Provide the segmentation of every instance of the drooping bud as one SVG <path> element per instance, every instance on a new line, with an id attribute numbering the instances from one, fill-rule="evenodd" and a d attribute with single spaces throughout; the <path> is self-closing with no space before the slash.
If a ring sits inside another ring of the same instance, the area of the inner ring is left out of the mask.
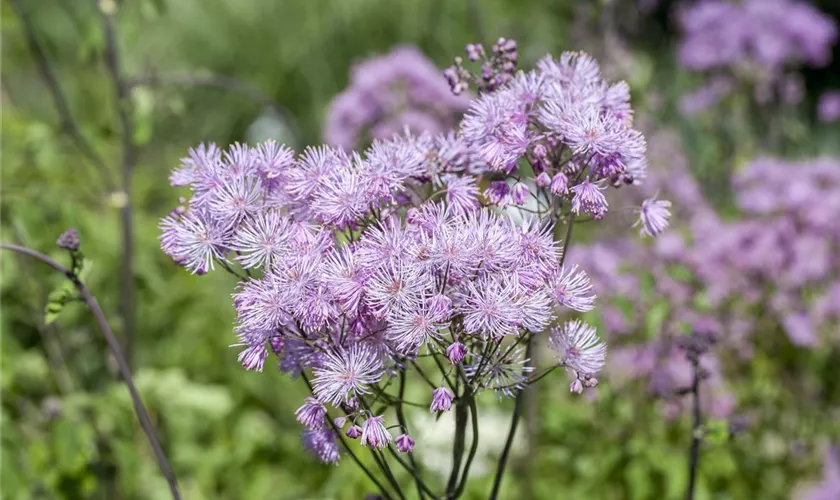
<path id="1" fill-rule="evenodd" d="M 395 439 L 395 443 L 397 448 L 400 452 L 407 453 L 411 452 L 413 450 L 415 442 L 408 434 L 402 434 Z"/>
<path id="2" fill-rule="evenodd" d="M 460 364 L 463 360 L 467 353 L 467 348 L 461 342 L 455 342 L 446 348 L 446 354 L 452 364 L 456 365 Z"/>
<path id="3" fill-rule="evenodd" d="M 455 396 L 447 387 L 439 387 L 433 391 L 433 400 L 430 406 L 430 411 L 435 412 L 444 412 L 450 410 Z"/>

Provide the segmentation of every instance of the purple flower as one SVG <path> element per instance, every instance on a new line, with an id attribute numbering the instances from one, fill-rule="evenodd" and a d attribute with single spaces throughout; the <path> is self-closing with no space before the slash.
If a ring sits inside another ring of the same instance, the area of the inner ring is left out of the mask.
<path id="1" fill-rule="evenodd" d="M 605 197 L 601 192 L 604 188 L 590 182 L 588 176 L 583 182 L 570 188 L 574 195 L 572 201 L 571 208 L 573 213 L 577 214 L 586 213 L 591 215 L 596 219 L 602 219 L 608 210 L 608 204 Z"/>
<path id="2" fill-rule="evenodd" d="M 573 310 L 581 312 L 586 312 L 593 309 L 596 297 L 593 291 L 590 280 L 586 273 L 582 270 L 578 272 L 578 266 L 575 265 L 568 269 L 564 267 L 550 277 L 548 284 L 551 296 L 555 300 L 560 304 Z"/>
<path id="3" fill-rule="evenodd" d="M 433 398 L 430 407 L 430 411 L 438 413 L 448 411 L 450 410 L 455 396 L 447 387 L 439 387 L 433 391 Z"/>
<path id="4" fill-rule="evenodd" d="M 818 483 L 808 488 L 797 497 L 800 500 L 831 500 L 837 498 L 840 493 L 840 454 L 835 446 L 830 446 L 826 452 L 823 464 L 823 473 L 822 480 Z"/>
<path id="5" fill-rule="evenodd" d="M 161 220 L 160 227 L 162 233 L 160 239 L 162 250 L 176 262 L 183 265 L 192 272 L 202 274 L 214 269 L 216 260 L 222 260 L 225 249 L 225 230 L 215 222 L 207 218 L 203 214 L 190 211 L 178 218 L 169 216 Z"/>
<path id="6" fill-rule="evenodd" d="M 832 123 L 840 120 L 840 91 L 836 90 L 823 93 L 820 97 L 818 104 L 818 117 L 821 122 L 826 123 Z"/>
<path id="7" fill-rule="evenodd" d="M 362 425 L 361 442 L 362 446 L 368 446 L 374 449 L 381 449 L 387 446 L 393 438 L 384 425 L 384 417 L 380 416 L 370 416 Z"/>
<path id="8" fill-rule="evenodd" d="M 449 318 L 452 308 L 452 300 L 447 296 L 439 293 L 434 295 L 430 298 L 427 306 L 431 318 L 437 321 L 443 321 Z"/>
<path id="9" fill-rule="evenodd" d="M 314 377 L 313 382 L 314 393 L 318 399 L 336 406 L 343 401 L 346 401 L 356 394 L 367 394 L 369 385 L 376 383 L 382 377 L 382 366 L 379 357 L 367 346 L 360 344 L 356 344 L 346 350 L 326 353 L 321 366 L 313 370 Z"/>
<path id="10" fill-rule="evenodd" d="M 341 429 L 346 425 L 348 421 L 347 417 L 341 416 L 335 418 L 333 422 L 335 426 L 339 429 Z"/>
<path id="11" fill-rule="evenodd" d="M 355 439 L 359 438 L 362 434 L 362 428 L 356 425 L 351 425 L 346 432 L 346 436 L 352 439 Z"/>
<path id="12" fill-rule="evenodd" d="M 310 207 L 316 219 L 323 224 L 341 230 L 362 220 L 370 209 L 374 196 L 369 190 L 370 185 L 363 180 L 363 172 L 367 167 L 360 156 L 355 153 L 351 162 L 333 170 L 322 178 L 320 183 L 314 192 Z"/>
<path id="13" fill-rule="evenodd" d="M 594 328 L 577 320 L 570 320 L 561 327 L 552 329 L 549 339 L 549 346 L 557 352 L 557 357 L 560 364 L 572 370 L 578 374 L 593 375 L 597 374 L 605 364 L 606 347 L 598 338 Z"/>
<path id="14" fill-rule="evenodd" d="M 424 308 L 407 311 L 395 315 L 390 319 L 387 333 L 388 337 L 394 344 L 398 352 L 405 353 L 414 353 L 421 346 L 434 339 L 439 338 L 438 329 L 438 325 L 433 319 L 429 310 Z"/>
<path id="15" fill-rule="evenodd" d="M 466 346 L 459 342 L 455 342 L 446 348 L 446 354 L 450 361 L 453 365 L 457 365 L 461 363 L 465 357 L 468 352 Z"/>
<path id="16" fill-rule="evenodd" d="M 288 242 L 291 235 L 292 227 L 287 219 L 275 211 L 262 211 L 244 222 L 236 231 L 231 246 L 235 250 L 243 254 L 237 258 L 244 268 L 263 267 L 270 270 L 273 261 L 274 262 L 289 250 Z"/>
<path id="17" fill-rule="evenodd" d="M 252 345 L 241 351 L 237 358 L 237 359 L 246 370 L 259 372 L 263 371 L 264 363 L 268 353 L 263 342 L 258 345 Z"/>
<path id="18" fill-rule="evenodd" d="M 413 450 L 415 442 L 408 434 L 402 434 L 396 438 L 395 441 L 396 446 L 399 451 L 405 453 L 409 453 Z"/>
<path id="19" fill-rule="evenodd" d="M 288 174 L 286 189 L 290 196 L 297 202 L 307 202 L 315 191 L 324 181 L 328 173 L 350 162 L 347 156 L 342 149 L 331 148 L 326 145 L 315 148 L 310 147 L 305 150 L 297 162 L 297 168 L 291 170 Z"/>
<path id="20" fill-rule="evenodd" d="M 342 251 L 331 254 L 328 258 L 323 273 L 325 280 L 329 284 L 334 298 L 344 311 L 355 312 L 360 308 L 368 274 L 367 270 L 359 263 L 355 253 L 346 247 Z"/>
<path id="21" fill-rule="evenodd" d="M 522 311 L 516 300 L 518 292 L 516 285 L 512 282 L 493 279 L 483 279 L 468 282 L 462 296 L 463 304 L 460 309 L 464 316 L 464 329 L 468 334 L 477 335 L 483 338 L 499 339 L 507 335 L 515 335 L 518 331 L 518 326 L 522 319 Z"/>
<path id="22" fill-rule="evenodd" d="M 521 182 L 517 182 L 511 189 L 511 196 L 514 203 L 518 205 L 522 205 L 526 203 L 530 194 L 529 188 L 525 183 Z"/>
<path id="23" fill-rule="evenodd" d="M 477 210 L 481 207 L 478 197 L 479 191 L 475 179 L 471 177 L 459 177 L 452 175 L 448 175 L 443 178 L 446 185 L 446 198 L 447 206 L 455 213 L 465 213 L 471 211 Z"/>
<path id="24" fill-rule="evenodd" d="M 302 441 L 306 450 L 325 464 L 337 464 L 340 459 L 340 451 L 335 439 L 335 435 L 332 430 L 324 427 L 319 429 L 305 429 L 302 434 Z"/>
<path id="25" fill-rule="evenodd" d="M 435 287 L 430 275 L 424 271 L 421 267 L 410 262 L 398 261 L 377 268 L 369 279 L 366 286 L 367 304 L 378 316 L 383 317 L 390 314 L 395 315 L 414 309 L 418 305 L 424 302 L 423 295 Z"/>
<path id="26" fill-rule="evenodd" d="M 65 232 L 61 234 L 56 243 L 59 248 L 65 249 L 74 252 L 78 250 L 80 246 L 80 242 L 78 232 L 73 228 L 68 228 Z"/>
<path id="27" fill-rule="evenodd" d="M 452 94 L 445 79 L 441 77 L 439 69 L 416 48 L 407 45 L 393 48 L 390 53 L 368 59 L 354 66 L 351 71 L 348 88 L 335 97 L 329 106 L 323 134 L 327 143 L 349 149 L 358 147 L 367 133 L 375 139 L 387 138 L 407 125 L 416 133 L 427 131 L 434 133 L 444 131 L 452 126 L 457 116 L 466 109 L 469 101 L 466 96 L 459 97 Z"/>
<path id="28" fill-rule="evenodd" d="M 668 227 L 671 214 L 670 212 L 671 202 L 667 200 L 657 200 L 655 195 L 654 197 L 644 200 L 639 211 L 639 219 L 634 226 L 641 226 L 640 235 L 645 236 L 654 237 L 658 235 Z"/>
<path id="29" fill-rule="evenodd" d="M 311 430 L 316 430 L 324 427 L 327 410 L 325 406 L 313 397 L 307 397 L 304 404 L 296 411 L 296 420 Z"/>
<path id="30" fill-rule="evenodd" d="M 546 172 L 541 172 L 535 179 L 535 183 L 537 187 L 544 188 L 549 187 L 552 183 L 552 179 L 550 175 Z M 556 194 L 558 193 L 553 193 Z"/>
<path id="31" fill-rule="evenodd" d="M 553 195 L 558 196 L 565 195 L 568 190 L 568 178 L 562 172 L 558 172 L 551 180 L 550 189 Z"/>
<path id="32" fill-rule="evenodd" d="M 528 376 L 535 368 L 527 365 L 529 359 L 524 356 L 525 348 L 516 348 L 511 352 L 507 349 L 498 350 L 489 356 L 473 355 L 472 363 L 464 368 L 466 375 L 476 381 L 475 385 L 482 389 L 492 389 L 508 397 L 513 397 L 516 392 L 525 388 Z"/>
<path id="33" fill-rule="evenodd" d="M 252 176 L 235 176 L 227 179 L 219 188 L 214 190 L 207 198 L 207 208 L 210 214 L 225 227 L 233 227 L 244 219 L 256 214 L 263 207 L 263 187 L 258 177 Z"/>
<path id="34" fill-rule="evenodd" d="M 172 172 L 170 176 L 170 184 L 175 187 L 180 187 L 192 185 L 201 175 L 207 172 L 217 172 L 221 167 L 221 151 L 216 145 L 211 143 L 210 145 L 201 144 L 195 148 L 190 148 L 188 152 L 189 156 L 181 159 L 181 163 L 179 167 Z"/>
<path id="35" fill-rule="evenodd" d="M 284 288 L 283 284 L 273 273 L 268 273 L 262 279 L 245 282 L 238 293 L 234 294 L 234 303 L 237 313 L 237 321 L 240 327 L 250 330 L 267 331 L 275 330 L 291 321 L 291 317 L 286 308 L 287 304 L 287 292 Z"/>
<path id="36" fill-rule="evenodd" d="M 508 185 L 505 181 L 493 181 L 485 191 L 485 195 L 490 203 L 495 205 L 504 206 L 509 202 L 510 196 L 510 189 Z"/>
<path id="37" fill-rule="evenodd" d="M 507 172 L 515 170 L 519 160 L 525 153 L 533 138 L 525 120 L 515 118 L 518 112 L 516 100 L 511 94 L 503 92 L 485 93 L 472 103 L 469 110 L 461 123 L 461 132 L 466 142 L 477 151 L 492 170 Z"/>

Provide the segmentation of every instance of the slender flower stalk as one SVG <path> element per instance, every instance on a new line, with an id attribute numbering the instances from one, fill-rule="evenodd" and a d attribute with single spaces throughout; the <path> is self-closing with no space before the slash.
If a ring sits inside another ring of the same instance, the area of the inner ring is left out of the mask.
<path id="1" fill-rule="evenodd" d="M 172 497 L 176 500 L 181 498 L 176 477 L 170 466 L 147 410 L 134 383 L 130 368 L 123 354 L 119 343 L 111 330 L 106 318 L 96 299 L 89 291 L 74 270 L 70 270 L 43 254 L 34 250 L 14 244 L 0 243 L 0 249 L 4 249 L 19 253 L 36 259 L 46 264 L 62 274 L 70 280 L 81 295 L 84 302 L 92 312 L 99 327 L 105 337 L 112 354 L 117 363 L 118 368 L 129 392 L 135 412 L 143 430 L 152 448 L 161 471 L 168 483 Z M 78 252 L 78 235 L 74 238 L 72 234 L 64 233 L 58 243 L 60 247 L 65 248 L 73 252 Z"/>

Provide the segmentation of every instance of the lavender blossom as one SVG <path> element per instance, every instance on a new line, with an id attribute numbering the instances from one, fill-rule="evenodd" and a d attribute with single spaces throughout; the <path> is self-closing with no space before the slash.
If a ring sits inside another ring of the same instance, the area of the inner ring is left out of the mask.
<path id="1" fill-rule="evenodd" d="M 608 210 L 608 204 L 606 199 L 602 192 L 603 188 L 590 182 L 588 177 L 583 183 L 573 186 L 571 189 L 574 194 L 571 207 L 573 212 L 577 214 L 587 213 L 596 219 L 602 219 Z"/>
<path id="2" fill-rule="evenodd" d="M 819 98 L 818 107 L 818 117 L 821 122 L 826 123 L 833 123 L 840 120 L 840 91 L 835 90 L 823 93 Z"/>
<path id="3" fill-rule="evenodd" d="M 467 348 L 461 342 L 455 342 L 448 346 L 445 352 L 448 358 L 453 365 L 457 365 L 461 363 L 465 357 L 468 352 Z"/>
<path id="4" fill-rule="evenodd" d="M 326 464 L 336 465 L 340 459 L 340 451 L 335 439 L 335 435 L 333 431 L 327 428 L 322 428 L 318 429 L 304 429 L 302 436 L 302 441 L 306 450 L 321 461 Z"/>
<path id="5" fill-rule="evenodd" d="M 315 398 L 307 397 L 304 404 L 296 411 L 297 421 L 311 430 L 317 430 L 324 427 L 327 410 L 325 406 L 317 400 Z"/>
<path id="6" fill-rule="evenodd" d="M 357 394 L 369 394 L 368 386 L 377 382 L 382 376 L 381 362 L 367 346 L 357 344 L 348 349 L 343 351 L 327 353 L 321 367 L 315 369 L 313 383 L 314 393 L 319 400 L 330 403 L 335 406 Z"/>
<path id="7" fill-rule="evenodd" d="M 362 425 L 361 442 L 362 446 L 368 446 L 373 449 L 381 449 L 387 446 L 393 438 L 384 425 L 384 417 L 380 416 L 370 416 Z"/>
<path id="8" fill-rule="evenodd" d="M 448 411 L 450 410 L 455 396 L 447 387 L 439 387 L 433 391 L 433 398 L 430 407 L 430 411 L 436 413 Z"/>
<path id="9" fill-rule="evenodd" d="M 562 267 L 559 272 L 551 276 L 549 280 L 549 287 L 552 297 L 560 304 L 573 310 L 581 312 L 586 312 L 593 309 L 596 297 L 593 291 L 591 283 L 589 278 L 584 271 L 578 271 L 578 266 L 574 265 L 568 269 Z"/>
<path id="10" fill-rule="evenodd" d="M 330 103 L 324 130 L 324 137 L 327 143 L 349 149 L 362 145 L 368 136 L 374 139 L 387 138 L 395 132 L 402 131 L 407 124 L 415 134 L 425 131 L 433 133 L 443 132 L 453 125 L 457 116 L 466 109 L 469 100 L 464 96 L 453 96 L 437 68 L 421 53 L 414 47 L 402 46 L 393 49 L 390 53 L 365 60 L 352 68 L 348 87 Z"/>
<path id="11" fill-rule="evenodd" d="M 668 227 L 669 221 L 671 214 L 670 212 L 671 202 L 667 200 L 657 200 L 655 196 L 644 201 L 639 211 L 639 219 L 634 226 L 641 226 L 640 235 L 645 236 L 654 237 L 658 235 Z"/>
<path id="12" fill-rule="evenodd" d="M 409 453 L 413 450 L 415 442 L 408 434 L 402 434 L 395 439 L 395 443 L 398 450 L 403 453 Z"/>
<path id="13" fill-rule="evenodd" d="M 577 320 L 570 320 L 561 327 L 552 329 L 549 341 L 550 347 L 557 352 L 558 361 L 562 365 L 574 371 L 578 379 L 577 373 L 589 376 L 596 375 L 605 364 L 606 347 L 598 338 L 594 328 Z"/>

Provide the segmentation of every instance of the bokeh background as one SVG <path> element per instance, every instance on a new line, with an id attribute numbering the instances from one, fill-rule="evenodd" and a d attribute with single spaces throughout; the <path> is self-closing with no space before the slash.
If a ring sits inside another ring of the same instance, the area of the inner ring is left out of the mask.
<path id="1" fill-rule="evenodd" d="M 572 252 L 594 277 L 605 306 L 592 317 L 615 347 L 611 368 L 592 397 L 571 397 L 562 376 L 539 384 L 502 498 L 670 499 L 684 497 L 690 436 L 689 412 L 675 392 L 686 366 L 658 342 L 674 313 L 695 312 L 723 338 L 712 360 L 698 499 L 795 498 L 818 491 L 840 499 L 840 471 L 832 444 L 840 444 L 840 336 L 837 332 L 840 216 L 840 96 L 832 109 L 831 92 L 840 90 L 840 49 L 835 36 L 840 4 L 833 0 L 811 2 L 819 17 L 794 16 L 793 2 L 745 1 L 766 14 L 704 18 L 690 0 L 578 0 L 153 0 L 93 2 L 2 0 L 2 21 L 2 241 L 20 243 L 66 260 L 54 241 L 68 226 L 78 228 L 90 267 L 85 278 L 128 350 L 136 378 L 187 498 L 361 498 L 373 488 L 353 466 L 327 467 L 303 453 L 294 413 L 305 392 L 299 384 L 271 368 L 262 373 L 243 371 L 232 348 L 232 277 L 220 272 L 197 278 L 174 265 L 159 249 L 157 223 L 178 201 L 167 177 L 188 148 L 202 142 L 255 142 L 272 138 L 298 149 L 322 142 L 332 99 L 346 88 L 354 63 L 412 44 L 442 71 L 471 42 L 490 44 L 499 36 L 517 39 L 523 69 L 547 53 L 584 49 L 597 57 L 608 77 L 630 82 L 637 123 L 650 139 L 651 185 L 674 202 L 673 238 L 640 244 L 630 230 L 630 210 L 616 210 L 607 230 L 586 232 Z M 2 254 L 2 304 L 2 466 L 0 484 L 4 498 L 166 498 L 167 491 L 99 331 L 84 306 L 69 303 L 58 315 L 44 314 L 51 294 L 62 278 L 36 262 Z M 512 403 L 482 400 L 482 451 L 467 497 L 486 498 Z M 420 412 L 411 418 L 424 423 L 430 471 L 448 459 L 433 443 L 447 444 L 447 429 Z M 127 96 L 119 102 L 108 66 L 108 34 L 103 30 L 102 11 L 111 19 Z M 126 271 L 123 230 L 126 207 L 132 211 L 131 267 Z M 795 208 L 786 187 L 803 177 L 810 190 Z M 129 194 L 124 189 L 126 139 L 135 156 Z M 712 285 L 738 281 L 736 285 L 710 299 Z M 732 52 L 737 44 L 749 45 L 759 58 Z M 691 36 L 708 38 L 693 49 L 683 46 Z M 57 112 L 56 88 L 66 103 L 66 112 Z M 782 231 L 777 221 L 805 217 Z M 758 182 L 760 193 L 750 198 L 745 186 Z M 737 239 L 748 227 L 756 234 L 749 242 Z M 122 303 L 128 286 L 134 313 Z M 121 109 L 129 123 L 129 137 L 119 120 Z M 818 259 L 816 269 L 791 268 Z M 78 132 L 94 153 L 79 148 Z M 631 195 L 613 203 L 630 207 Z M 808 230 L 821 213 L 826 221 Z M 754 245 L 765 234 L 777 239 Z M 781 279 L 791 273 L 807 279 Z"/>

